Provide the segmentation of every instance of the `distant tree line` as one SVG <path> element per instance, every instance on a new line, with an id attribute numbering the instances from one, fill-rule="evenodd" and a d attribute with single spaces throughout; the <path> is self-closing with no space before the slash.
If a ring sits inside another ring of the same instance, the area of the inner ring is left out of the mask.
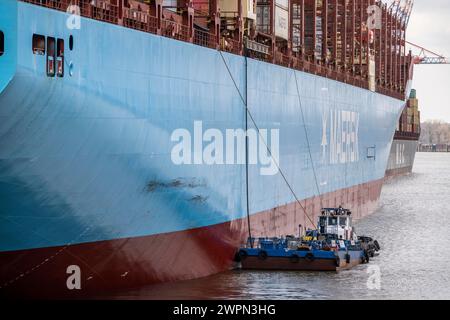
<path id="1" fill-rule="evenodd" d="M 436 120 L 432 120 L 421 123 L 421 129 L 420 144 L 450 144 L 450 124 L 442 121 Z"/>

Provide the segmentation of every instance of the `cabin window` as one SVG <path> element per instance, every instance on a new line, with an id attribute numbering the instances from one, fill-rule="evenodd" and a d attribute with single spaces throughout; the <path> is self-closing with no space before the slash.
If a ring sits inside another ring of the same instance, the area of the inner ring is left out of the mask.
<path id="1" fill-rule="evenodd" d="M 57 42 L 57 55 L 56 60 L 57 76 L 59 77 L 63 77 L 64 75 L 64 40 L 62 39 L 58 39 Z"/>
<path id="2" fill-rule="evenodd" d="M 47 37 L 47 76 L 52 77 L 55 75 L 55 38 L 51 37 Z"/>
<path id="3" fill-rule="evenodd" d="M 32 43 L 32 49 L 34 54 L 43 55 L 45 55 L 45 37 L 42 35 L 37 34 L 33 34 Z"/>
<path id="4" fill-rule="evenodd" d="M 347 220 L 346 219 L 348 218 L 344 217 L 340 217 L 339 219 L 339 223 L 341 227 L 345 227 L 346 225 Z"/>
<path id="5" fill-rule="evenodd" d="M 69 38 L 69 48 L 72 52 L 73 48 L 73 42 L 74 38 L 73 40 L 73 35 L 70 35 Z"/>
<path id="6" fill-rule="evenodd" d="M 326 225 L 326 221 L 327 217 L 320 217 L 319 223 L 320 225 L 320 227 L 325 227 Z"/>
<path id="7" fill-rule="evenodd" d="M 0 56 L 2 56 L 4 52 L 4 34 L 0 29 Z"/>
<path id="8" fill-rule="evenodd" d="M 331 226 L 336 226 L 338 224 L 337 217 L 329 217 L 328 220 L 328 225 Z"/>

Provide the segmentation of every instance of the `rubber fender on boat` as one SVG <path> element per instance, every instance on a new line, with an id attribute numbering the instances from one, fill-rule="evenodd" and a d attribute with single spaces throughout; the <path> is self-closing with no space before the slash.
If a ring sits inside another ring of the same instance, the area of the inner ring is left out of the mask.
<path id="1" fill-rule="evenodd" d="M 379 251 L 381 248 L 377 240 L 375 240 L 374 243 L 376 250 L 377 251 Z"/>
<path id="2" fill-rule="evenodd" d="M 237 251 L 234 256 L 234 261 L 236 262 L 240 262 L 246 258 L 247 257 L 247 253 L 246 251 L 241 249 L 242 250 Z"/>
<path id="3" fill-rule="evenodd" d="M 245 259 L 248 255 L 246 251 L 241 249 L 240 251 L 239 249 L 238 255 L 240 259 L 241 260 Z"/>
<path id="4" fill-rule="evenodd" d="M 305 256 L 305 259 L 309 261 L 314 261 L 314 257 L 315 258 L 313 253 L 312 252 L 308 252 Z"/>
<path id="5" fill-rule="evenodd" d="M 364 250 L 364 259 L 366 263 L 369 263 L 370 259 L 369 254 L 367 250 Z"/>
<path id="6" fill-rule="evenodd" d="M 267 258 L 267 252 L 263 250 L 261 250 L 258 254 L 258 258 L 262 260 L 268 259 Z"/>
<path id="7" fill-rule="evenodd" d="M 348 253 L 345 255 L 346 263 L 350 263 L 351 259 L 351 257 L 349 253 Z"/>
<path id="8" fill-rule="evenodd" d="M 336 255 L 335 260 L 336 267 L 339 267 L 340 265 L 340 258 L 341 257 L 337 256 Z"/>

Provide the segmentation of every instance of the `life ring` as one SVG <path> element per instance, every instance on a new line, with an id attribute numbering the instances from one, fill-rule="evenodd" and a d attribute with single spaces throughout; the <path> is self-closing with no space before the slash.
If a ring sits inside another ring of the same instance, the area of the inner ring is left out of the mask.
<path id="1" fill-rule="evenodd" d="M 305 256 L 305 258 L 306 260 L 311 262 L 314 261 L 314 254 L 312 252 L 308 252 Z"/>
<path id="2" fill-rule="evenodd" d="M 267 252 L 263 250 L 261 250 L 258 254 L 258 258 L 261 260 L 263 260 L 267 259 Z"/>
<path id="3" fill-rule="evenodd" d="M 289 257 L 291 258 L 289 258 L 292 263 L 298 263 L 299 261 L 299 256 L 296 254 L 294 254 Z"/>

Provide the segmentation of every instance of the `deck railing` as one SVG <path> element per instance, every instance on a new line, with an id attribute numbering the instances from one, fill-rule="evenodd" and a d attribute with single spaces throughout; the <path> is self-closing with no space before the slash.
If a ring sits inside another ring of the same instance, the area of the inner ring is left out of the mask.
<path id="1" fill-rule="evenodd" d="M 143 31 L 149 31 L 149 25 L 150 15 L 147 13 L 140 11 L 127 8 L 123 8 L 123 26 Z"/>
<path id="2" fill-rule="evenodd" d="M 229 38 L 222 37 L 221 41 L 220 42 L 220 47 L 222 51 L 224 51 L 239 55 L 241 54 L 242 47 L 242 43 L 233 39 Z"/>
<path id="3" fill-rule="evenodd" d="M 111 5 L 108 1 L 100 0 L 93 0 L 90 2 L 91 6 L 91 14 L 92 12 L 91 18 L 98 20 L 115 24 L 117 24 L 119 15 L 118 14 L 119 11 L 117 6 L 113 5 Z"/>
<path id="4" fill-rule="evenodd" d="M 195 29 L 194 32 L 194 44 L 210 48 L 215 48 L 217 47 L 216 36 L 206 31 Z"/>
<path id="5" fill-rule="evenodd" d="M 190 35 L 190 31 L 188 27 L 173 21 L 169 20 L 162 19 L 161 22 L 161 35 L 178 40 L 185 41 L 189 41 Z"/>

